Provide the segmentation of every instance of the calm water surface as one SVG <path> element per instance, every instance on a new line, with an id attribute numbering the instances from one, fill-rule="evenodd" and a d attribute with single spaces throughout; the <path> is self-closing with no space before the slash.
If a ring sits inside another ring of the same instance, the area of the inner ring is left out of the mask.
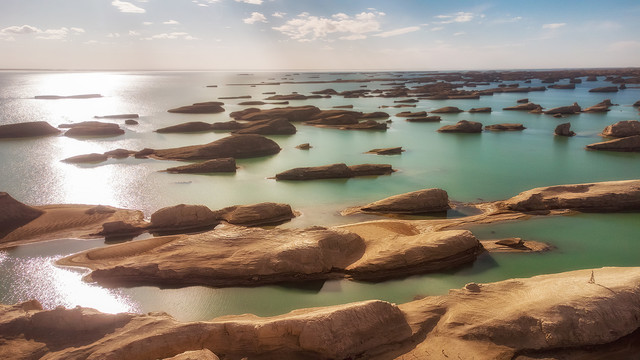
<path id="1" fill-rule="evenodd" d="M 138 113 L 140 125 L 128 126 L 121 120 L 103 120 L 120 123 L 127 134 L 111 138 L 72 139 L 63 136 L 0 141 L 0 189 L 28 204 L 73 203 L 102 204 L 143 210 L 147 216 L 159 208 L 180 203 L 203 204 L 215 209 L 231 205 L 271 201 L 289 203 L 303 215 L 284 226 L 289 227 L 344 224 L 374 217 L 341 217 L 338 212 L 346 207 L 361 204 L 395 194 L 436 186 L 447 190 L 452 201 L 501 200 L 533 187 L 557 184 L 640 178 L 640 154 L 585 151 L 583 146 L 602 140 L 597 134 L 606 126 L 621 120 L 638 119 L 637 111 L 630 105 L 640 98 L 640 89 L 629 89 L 612 94 L 589 93 L 587 89 L 608 84 L 602 81 L 578 84 L 575 90 L 552 90 L 519 94 L 498 94 L 474 100 L 419 101 L 413 112 L 454 105 L 462 109 L 490 106 L 495 111 L 490 114 L 444 114 L 442 123 L 415 124 L 393 116 L 388 132 L 365 132 L 322 129 L 297 124 L 297 135 L 272 137 L 283 149 L 279 154 L 265 158 L 238 160 L 240 168 L 235 175 L 179 175 L 157 172 L 180 162 L 135 159 L 111 160 L 101 164 L 76 166 L 59 162 L 66 157 L 121 148 L 136 150 L 146 147 L 162 148 L 205 143 L 224 137 L 227 133 L 157 134 L 154 129 L 189 121 L 229 121 L 228 113 L 246 108 L 237 104 L 242 100 L 225 100 L 225 113 L 210 115 L 169 114 L 167 109 L 197 102 L 216 100 L 219 96 L 251 95 L 253 100 L 264 99 L 263 91 L 287 94 L 295 91 L 304 94 L 323 89 L 354 90 L 365 84 L 369 89 L 387 88 L 379 82 L 339 84 L 226 85 L 234 83 L 257 84 L 291 77 L 297 81 L 344 78 L 366 78 L 365 74 L 256 73 L 248 76 L 214 72 L 130 72 L 124 73 L 0 72 L 0 124 L 42 120 L 54 125 L 91 120 L 94 115 Z M 63 255 L 104 244 L 101 240 L 63 240 L 31 245 L 0 252 L 0 302 L 8 304 L 37 297 L 46 307 L 83 305 L 106 311 L 166 311 L 183 320 L 204 319 L 223 314 L 254 313 L 267 316 L 299 308 L 378 298 L 396 302 L 406 302 L 418 294 L 440 294 L 471 281 L 482 282 L 589 267 L 640 265 L 639 214 L 590 214 L 548 218 L 472 228 L 478 238 L 514 236 L 550 242 L 559 249 L 545 254 L 523 255 L 504 254 L 482 256 L 473 266 L 444 274 L 433 274 L 377 284 L 333 281 L 305 288 L 267 287 L 252 289 L 213 289 L 201 287 L 168 290 L 146 287 L 114 290 L 80 282 L 83 271 L 52 266 L 52 262 Z M 288 168 L 336 163 L 391 163 L 399 172 L 381 177 L 305 182 L 277 182 L 268 178 Z M 618 105 L 606 114 L 581 114 L 558 120 L 549 116 L 499 110 L 524 97 L 547 108 L 578 102 L 584 108 L 608 98 Z M 521 132 L 466 134 L 438 134 L 435 129 L 462 119 L 478 121 L 486 125 L 507 122 L 524 124 L 528 129 Z M 379 111 L 380 105 L 393 105 L 393 98 L 346 99 L 337 97 L 294 102 L 290 105 L 315 105 L 325 110 L 337 105 L 353 104 L 356 111 Z M 70 95 L 99 92 L 103 98 L 87 99 L 35 100 L 36 95 Z M 371 148 L 401 146 L 407 151 L 398 156 L 379 156 L 362 154 Z M 578 136 L 571 138 L 553 137 L 555 125 L 569 120 Z M 308 151 L 295 150 L 295 146 L 308 141 L 314 147 Z M 405 109 L 385 109 L 392 115 Z"/>

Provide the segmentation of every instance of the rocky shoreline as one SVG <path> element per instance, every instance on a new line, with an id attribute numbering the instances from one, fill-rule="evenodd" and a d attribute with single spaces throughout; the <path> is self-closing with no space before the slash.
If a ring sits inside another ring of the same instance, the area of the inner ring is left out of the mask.
<path id="1" fill-rule="evenodd" d="M 0 305 L 0 355 L 5 358 L 26 359 L 184 359 L 192 355 L 202 359 L 351 359 L 355 358 L 408 360 L 417 358 L 506 359 L 557 358 L 572 358 L 588 352 L 594 358 L 612 353 L 621 358 L 631 358 L 639 352 L 640 304 L 640 267 L 590 269 L 483 284 L 469 283 L 464 288 L 451 290 L 448 295 L 427 297 L 400 305 L 375 300 L 318 308 L 299 309 L 286 314 L 270 317 L 260 317 L 253 315 L 231 315 L 204 321 L 181 323 L 164 313 L 134 314 L 104 314 L 89 308 L 43 310 L 36 300 L 14 305 Z"/>

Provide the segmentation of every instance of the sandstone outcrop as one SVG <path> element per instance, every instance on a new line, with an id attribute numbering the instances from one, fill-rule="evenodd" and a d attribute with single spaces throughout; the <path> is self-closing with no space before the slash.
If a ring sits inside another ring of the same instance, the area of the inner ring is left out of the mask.
<path id="1" fill-rule="evenodd" d="M 618 87 L 614 86 L 608 86 L 606 87 L 601 87 L 590 89 L 589 92 L 618 92 Z"/>
<path id="2" fill-rule="evenodd" d="M 232 172 L 236 172 L 237 167 L 236 162 L 234 158 L 219 158 L 217 159 L 213 159 L 202 162 L 186 165 L 176 167 L 172 167 L 165 170 L 166 172 L 173 173 L 178 173 L 201 174 L 211 173 L 226 172 L 224 173 Z"/>
<path id="3" fill-rule="evenodd" d="M 574 102 L 573 105 L 569 106 L 563 106 L 550 109 L 546 111 L 544 111 L 544 114 L 552 115 L 557 114 L 565 114 L 567 115 L 580 113 L 581 112 L 581 108 L 578 104 Z"/>
<path id="4" fill-rule="evenodd" d="M 216 214 L 207 207 L 202 205 L 190 205 L 180 204 L 178 205 L 166 207 L 158 210 L 151 215 L 149 230 L 153 232 L 164 233 L 174 233 L 199 230 L 211 228 L 220 223 Z"/>
<path id="5" fill-rule="evenodd" d="M 189 122 L 166 127 L 155 130 L 155 132 L 162 133 L 181 133 L 200 132 L 209 131 L 213 130 L 212 124 L 207 123 L 203 122 Z"/>
<path id="6" fill-rule="evenodd" d="M 5 192 L 0 192 L 0 239 L 1 239 L 14 230 L 30 222 L 43 214 L 43 211 L 31 207 L 16 200 L 7 193 Z"/>
<path id="7" fill-rule="evenodd" d="M 640 152 L 640 135 L 637 135 L 601 142 L 587 145 L 586 148 L 592 150 L 614 151 L 625 152 Z"/>
<path id="8" fill-rule="evenodd" d="M 608 126 L 602 131 L 602 135 L 608 137 L 617 137 L 619 138 L 640 135 L 640 121 L 634 120 L 629 120 L 625 121 L 620 121 L 614 124 Z"/>
<path id="9" fill-rule="evenodd" d="M 490 107 L 483 107 L 479 108 L 473 108 L 468 111 L 470 113 L 490 113 L 492 112 L 492 108 Z"/>
<path id="10" fill-rule="evenodd" d="M 160 285 L 183 286 L 195 285 L 224 286 L 251 286 L 282 282 L 316 280 L 344 276 L 332 273 L 337 269 L 343 269 L 363 255 L 364 243 L 360 236 L 343 230 L 312 229 L 263 229 L 226 225 L 215 230 L 197 234 L 168 236 L 136 241 L 78 253 L 62 260 L 61 264 L 89 267 L 93 270 L 89 276 L 91 280 L 104 284 L 131 285 Z"/>
<path id="11" fill-rule="evenodd" d="M 361 119 L 381 119 L 390 117 L 389 113 L 378 111 L 375 112 L 367 113 L 362 114 Z"/>
<path id="12" fill-rule="evenodd" d="M 366 152 L 366 153 L 370 154 L 383 155 L 397 155 L 401 154 L 404 150 L 400 147 L 392 147 L 390 148 L 380 148 L 372 149 Z"/>
<path id="13" fill-rule="evenodd" d="M 554 134 L 560 136 L 571 137 L 576 135 L 576 133 L 571 130 L 570 131 L 571 124 L 569 123 L 564 123 L 557 125 L 554 131 Z"/>
<path id="14" fill-rule="evenodd" d="M 180 107 L 167 110 L 168 112 L 173 113 L 198 114 L 213 114 L 223 112 L 226 110 L 221 106 L 225 103 L 212 101 L 213 102 L 207 102 L 195 103 L 191 105 L 185 106 Z"/>
<path id="15" fill-rule="evenodd" d="M 281 118 L 285 118 L 289 121 L 294 122 L 298 122 L 311 120 L 312 116 L 320 112 L 320 109 L 314 106 L 300 106 L 298 107 L 291 107 L 268 109 L 261 110 L 256 108 L 250 108 L 240 111 L 232 112 L 229 116 L 236 120 L 254 121 Z"/>
<path id="16" fill-rule="evenodd" d="M 498 131 L 519 131 L 527 129 L 522 124 L 512 123 L 504 123 L 502 124 L 497 124 L 489 125 L 485 126 L 485 130 Z"/>
<path id="17" fill-rule="evenodd" d="M 465 120 L 461 120 L 454 125 L 446 125 L 437 130 L 438 132 L 449 133 L 479 133 L 482 131 L 483 125 L 478 122 L 469 121 Z"/>
<path id="18" fill-rule="evenodd" d="M 364 212 L 369 212 L 393 214 L 420 214 L 444 212 L 450 209 L 447 192 L 441 189 L 433 188 L 395 195 L 354 209 Z"/>
<path id="19" fill-rule="evenodd" d="M 542 111 L 542 107 L 538 104 L 536 104 L 529 102 L 530 103 L 526 103 L 510 107 L 503 108 L 503 110 L 512 111 Z"/>
<path id="20" fill-rule="evenodd" d="M 238 130 L 244 128 L 245 124 L 239 122 L 234 120 L 230 120 L 232 121 L 222 122 L 218 122 L 211 124 L 211 130 L 218 131 Z"/>
<path id="21" fill-rule="evenodd" d="M 94 116 L 94 118 L 101 119 L 130 119 L 139 118 L 139 114 L 131 113 L 127 114 L 120 114 L 108 115 L 98 116 Z"/>
<path id="22" fill-rule="evenodd" d="M 289 204 L 283 204 L 268 202 L 248 205 L 238 205 L 224 208 L 215 212 L 215 217 L 219 219 L 235 225 L 250 226 L 258 226 L 279 224 L 291 220 L 296 216 L 291 208 Z"/>
<path id="23" fill-rule="evenodd" d="M 640 180 L 629 180 L 625 181 L 616 181 L 544 187 L 536 188 L 523 192 L 512 198 L 499 203 L 499 207 L 514 211 L 528 212 L 561 209 L 570 209 L 584 211 L 607 212 L 640 210 Z"/>
<path id="24" fill-rule="evenodd" d="M 349 178 L 359 176 L 382 175 L 386 175 L 390 174 L 394 171 L 390 165 L 386 164 L 368 164 L 348 166 L 343 163 L 312 167 L 302 167 L 292 169 L 276 174 L 275 180 L 307 180 L 328 179 Z"/>
<path id="25" fill-rule="evenodd" d="M 433 115 L 435 116 L 417 117 L 410 117 L 406 118 L 406 121 L 409 122 L 415 122 L 419 123 L 424 122 L 439 122 L 441 121 L 441 117 L 439 116 Z"/>
<path id="26" fill-rule="evenodd" d="M 572 90 L 575 89 L 575 84 L 573 83 L 569 83 L 571 84 L 555 84 L 548 86 L 548 88 L 555 89 L 568 89 Z"/>
<path id="27" fill-rule="evenodd" d="M 34 122 L 28 122 L 4 125 L 0 125 L 0 138 L 22 138 L 55 135 L 59 134 L 61 131 L 55 128 L 46 122 L 44 121 L 38 121 Z"/>
<path id="28" fill-rule="evenodd" d="M 308 150 L 313 147 L 308 143 L 303 143 L 298 145 L 297 144 L 296 148 L 302 150 Z"/>
<path id="29" fill-rule="evenodd" d="M 270 317 L 260 317 L 253 315 L 230 315 L 208 321 L 180 322 L 164 313 L 137 314 L 105 314 L 86 308 L 44 310 L 36 300 L 15 305 L 0 305 L 0 353 L 3 357 L 19 360 L 38 358 L 51 359 L 163 359 L 197 352 L 202 356 L 216 354 L 229 359 L 277 358 L 297 360 L 308 359 L 428 359 L 433 357 L 487 360 L 492 359 L 563 358 L 605 358 L 613 356 L 623 359 L 632 359 L 638 354 L 637 330 L 640 326 L 640 290 L 637 285 L 640 281 L 640 268 L 602 268 L 582 270 L 488 283 L 472 283 L 441 296 L 432 296 L 399 305 L 373 300 L 333 306 L 295 310 L 286 314 Z M 631 341 L 623 342 L 625 336 L 631 336 Z"/>
<path id="30" fill-rule="evenodd" d="M 529 103 L 529 99 L 527 98 L 521 98 L 523 99 L 518 99 L 516 102 L 519 104 L 524 104 Z"/>
<path id="31" fill-rule="evenodd" d="M 203 350 L 198 350 L 186 351 L 180 354 L 162 360 L 221 360 L 214 353 L 207 349 L 201 349 Z"/>
<path id="32" fill-rule="evenodd" d="M 235 134 L 248 134 L 271 135 L 291 135 L 296 133 L 297 131 L 296 127 L 292 124 L 285 118 L 278 118 L 274 119 L 257 121 L 251 123 L 238 130 L 234 131 Z"/>
<path id="33" fill-rule="evenodd" d="M 103 96 L 100 94 L 79 94 L 77 95 L 70 95 L 66 96 L 56 95 L 38 95 L 33 98 L 35 99 L 55 100 L 64 99 L 83 99 L 100 98 Z"/>
<path id="34" fill-rule="evenodd" d="M 64 134 L 64 136 L 73 137 L 98 136 L 116 136 L 124 134 L 126 132 L 116 124 L 110 123 L 106 123 L 95 121 L 87 121 L 85 122 L 70 124 L 63 124 L 58 126 L 61 128 L 70 128 Z"/>
<path id="35" fill-rule="evenodd" d="M 610 111 L 610 107 L 615 105 L 609 100 L 611 99 L 607 99 L 595 105 L 589 107 L 581 111 L 588 113 L 593 113 L 606 112 Z"/>
<path id="36" fill-rule="evenodd" d="M 412 112 L 410 111 L 404 111 L 399 113 L 398 113 L 394 116 L 399 117 L 403 117 L 407 118 L 416 117 L 423 117 L 427 116 L 427 112 L 425 111 Z"/>
<path id="37" fill-rule="evenodd" d="M 432 113 L 459 113 L 464 111 L 456 107 L 448 106 L 446 107 L 445 107 L 430 111 Z"/>
<path id="38" fill-rule="evenodd" d="M 231 157 L 237 159 L 266 156 L 276 154 L 281 150 L 277 143 L 260 135 L 250 134 L 229 136 L 204 145 L 197 145 L 166 149 L 152 150 L 146 156 L 153 157 L 158 159 L 175 160 L 206 160 L 218 158 L 226 158 Z"/>

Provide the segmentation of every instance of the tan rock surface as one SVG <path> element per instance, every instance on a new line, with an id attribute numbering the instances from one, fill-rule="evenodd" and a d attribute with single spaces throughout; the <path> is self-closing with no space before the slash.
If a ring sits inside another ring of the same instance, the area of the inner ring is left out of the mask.
<path id="1" fill-rule="evenodd" d="M 450 207 L 448 201 L 448 196 L 447 192 L 441 189 L 431 188 L 433 189 L 425 189 L 407 193 L 395 195 L 369 204 L 346 211 L 344 214 L 360 211 L 365 212 L 385 213 L 396 214 L 421 214 L 447 211 Z"/>
<path id="2" fill-rule="evenodd" d="M 482 132 L 483 125 L 478 122 L 469 121 L 465 120 L 461 120 L 454 125 L 446 125 L 437 130 L 438 132 L 449 133 L 478 133 Z"/>
<path id="3" fill-rule="evenodd" d="M 590 150 L 616 151 L 623 152 L 640 152 L 640 135 L 636 135 L 634 136 L 630 136 L 596 143 L 587 145 L 586 148 Z"/>
<path id="4" fill-rule="evenodd" d="M 41 216 L 12 231 L 0 240 L 0 247 L 7 246 L 13 246 L 18 244 L 63 238 L 82 238 L 95 237 L 97 233 L 101 231 L 104 223 L 115 221 L 122 221 L 133 224 L 144 224 L 144 214 L 140 211 L 115 208 L 111 207 L 90 205 L 47 205 L 43 206 L 34 206 L 35 209 L 44 212 Z"/>
<path id="5" fill-rule="evenodd" d="M 172 357 L 163 359 L 164 360 L 219 360 L 219 357 L 214 354 L 214 353 L 207 349 L 201 350 L 186 351 L 183 353 L 176 355 Z"/>
<path id="6" fill-rule="evenodd" d="M 626 137 L 640 135 L 640 121 L 634 120 L 628 120 L 626 121 L 620 121 L 606 127 L 604 129 L 602 132 L 602 136 L 613 137 Z"/>
<path id="7" fill-rule="evenodd" d="M 246 226 L 273 225 L 281 223 L 290 220 L 296 216 L 291 208 L 289 204 L 281 204 L 270 202 L 247 205 L 238 205 L 225 208 L 215 212 L 216 218 L 223 220 L 231 224 Z"/>
<path id="8" fill-rule="evenodd" d="M 235 159 L 231 158 L 219 158 L 217 159 L 213 159 L 202 162 L 185 165 L 176 167 L 172 167 L 165 170 L 166 172 L 173 173 L 181 173 L 202 174 L 211 173 L 226 172 L 224 173 L 232 172 L 236 172 L 237 167 Z"/>
<path id="9" fill-rule="evenodd" d="M 323 279 L 343 276 L 333 273 L 337 269 L 343 269 L 362 256 L 365 249 L 363 241 L 358 235 L 341 230 L 311 229 L 301 230 L 248 228 L 230 225 L 226 225 L 215 230 L 198 234 L 169 236 L 135 241 L 82 252 L 60 260 L 60 264 L 92 268 L 91 279 L 100 283 L 123 285 L 160 285 L 183 286 L 193 285 L 228 286 L 252 286 L 272 283 Z"/>
<path id="10" fill-rule="evenodd" d="M 1 239 L 16 229 L 30 222 L 43 214 L 43 211 L 37 209 L 24 204 L 16 200 L 7 193 L 5 192 L 0 192 L 0 239 Z"/>
<path id="11" fill-rule="evenodd" d="M 640 210 L 640 180 L 629 180 L 625 181 L 615 181 L 583 184 L 563 185 L 536 188 L 523 192 L 513 198 L 498 203 L 499 207 L 515 211 L 533 211 L 563 209 L 604 212 L 634 210 Z"/>
<path id="12" fill-rule="evenodd" d="M 277 154 L 281 150 L 277 143 L 260 135 L 250 134 L 244 135 L 234 135 L 223 138 L 207 144 L 157 150 L 152 150 L 147 156 L 153 157 L 158 159 L 177 160 L 205 160 L 219 158 L 227 158 L 232 157 L 238 159 L 264 156 Z"/>
<path id="13" fill-rule="evenodd" d="M 194 205 L 178 204 L 180 205 L 171 206 L 159 209 L 151 215 L 149 229 L 154 232 L 161 232 L 159 233 L 169 232 L 173 233 L 194 230 L 205 229 L 217 225 L 219 221 L 215 213 L 205 206 L 201 205 Z"/>
<path id="14" fill-rule="evenodd" d="M 29 122 L 12 124 L 0 125 L 0 138 L 18 138 L 33 137 L 53 135 L 58 135 L 61 131 L 55 128 L 46 122 L 44 121 L 37 121 L 35 122 Z"/>

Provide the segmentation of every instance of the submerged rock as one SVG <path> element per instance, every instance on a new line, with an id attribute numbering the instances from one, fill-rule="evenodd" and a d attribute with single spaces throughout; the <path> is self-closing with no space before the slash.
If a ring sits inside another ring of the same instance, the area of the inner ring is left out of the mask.
<path id="1" fill-rule="evenodd" d="M 468 111 L 470 113 L 490 113 L 492 112 L 492 108 L 490 107 L 484 107 L 480 108 L 473 108 Z"/>
<path id="2" fill-rule="evenodd" d="M 296 133 L 297 131 L 296 127 L 292 124 L 285 118 L 277 118 L 275 119 L 265 120 L 253 122 L 249 124 L 238 130 L 234 131 L 235 134 L 249 134 L 272 135 L 291 135 Z"/>
<path id="3" fill-rule="evenodd" d="M 428 122 L 440 122 L 442 117 L 435 115 L 434 116 L 418 117 L 410 117 L 406 118 L 406 121 L 409 122 L 423 123 Z"/>
<path id="4" fill-rule="evenodd" d="M 44 121 L 38 121 L 34 122 L 28 122 L 4 125 L 0 125 L 0 138 L 22 138 L 55 135 L 59 134 L 61 131 L 55 128 L 46 122 Z"/>
<path id="5" fill-rule="evenodd" d="M 93 153 L 87 154 L 79 155 L 67 158 L 62 160 L 63 162 L 79 164 L 86 163 L 98 163 L 106 161 L 108 158 L 108 156 L 104 154 Z"/>
<path id="6" fill-rule="evenodd" d="M 503 110 L 512 111 L 542 111 L 542 106 L 530 102 L 522 104 L 516 106 L 503 108 Z"/>
<path id="7" fill-rule="evenodd" d="M 304 144 L 300 144 L 296 146 L 297 149 L 304 150 L 308 150 L 313 147 L 308 143 L 302 143 Z"/>
<path id="8" fill-rule="evenodd" d="M 401 154 L 404 150 L 400 147 L 392 147 L 390 148 L 380 148 L 372 149 L 366 152 L 366 153 L 370 154 L 383 155 L 397 155 Z"/>
<path id="9" fill-rule="evenodd" d="M 95 121 L 87 121 L 85 122 L 59 125 L 60 128 L 70 128 L 64 134 L 64 136 L 73 137 L 96 136 L 116 136 L 124 134 L 126 132 L 118 126 L 120 125 L 110 123 L 106 123 Z"/>
<path id="10" fill-rule="evenodd" d="M 482 131 L 483 125 L 478 122 L 469 121 L 465 120 L 461 120 L 454 125 L 446 125 L 437 130 L 438 132 L 451 133 L 479 133 Z"/>
<path id="11" fill-rule="evenodd" d="M 609 86 L 605 87 L 601 87 L 590 89 L 589 92 L 618 92 L 618 90 L 619 90 L 617 86 Z"/>
<path id="12" fill-rule="evenodd" d="M 581 112 L 581 108 L 578 104 L 574 102 L 573 105 L 569 106 L 563 106 L 550 109 L 546 111 L 544 111 L 544 114 L 554 115 L 555 114 L 576 114 Z"/>

